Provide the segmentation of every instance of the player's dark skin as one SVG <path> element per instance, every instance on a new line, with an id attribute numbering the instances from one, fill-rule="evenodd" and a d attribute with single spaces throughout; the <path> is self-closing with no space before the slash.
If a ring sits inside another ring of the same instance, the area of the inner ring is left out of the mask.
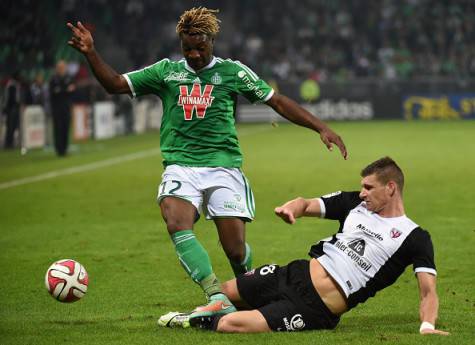
<path id="1" fill-rule="evenodd" d="M 104 61 L 94 47 L 94 43 L 91 33 L 78 21 L 76 26 L 70 23 L 66 23 L 73 35 L 68 44 L 84 54 L 96 78 L 107 91 L 112 94 L 131 94 L 127 81 Z M 338 147 L 343 157 L 347 160 L 347 151 L 342 139 L 323 122 L 286 96 L 276 93 L 265 103 L 282 116 L 292 122 L 318 132 L 322 141 L 331 152 L 334 144 Z M 245 254 L 245 222 L 240 218 L 214 218 L 222 246 L 228 258 L 234 262 L 243 262 Z M 168 232 L 172 234 L 179 231 L 193 229 L 197 211 L 193 205 L 187 201 L 173 197 L 165 197 L 160 204 L 162 215 L 166 223 Z M 199 73 L 200 70 L 211 62 L 213 54 L 214 38 L 203 34 L 190 35 L 182 33 L 180 36 L 182 52 L 189 66 Z"/>
<path id="2" fill-rule="evenodd" d="M 188 35 L 190 34 L 180 34 L 182 53 L 190 67 L 199 72 L 202 68 L 206 66 L 211 62 L 212 56 L 213 51 L 214 39 L 206 35 L 202 34 Z"/>

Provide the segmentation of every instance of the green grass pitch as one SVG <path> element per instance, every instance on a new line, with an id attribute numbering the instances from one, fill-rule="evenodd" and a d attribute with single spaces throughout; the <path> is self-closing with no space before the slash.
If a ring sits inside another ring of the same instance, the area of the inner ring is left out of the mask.
<path id="1" fill-rule="evenodd" d="M 295 258 L 305 258 L 311 243 L 335 233 L 338 224 L 326 220 L 303 219 L 291 227 L 273 215 L 273 207 L 297 196 L 313 197 L 334 191 L 359 189 L 359 171 L 366 164 L 385 155 L 394 157 L 406 174 L 405 201 L 408 216 L 430 231 L 435 246 L 440 304 L 438 327 L 452 333 L 450 337 L 419 336 L 417 282 L 410 269 L 392 286 L 345 315 L 337 328 L 332 331 L 256 335 L 220 334 L 187 329 L 159 329 L 155 323 L 160 314 L 173 310 L 189 310 L 205 301 L 200 289 L 193 284 L 179 265 L 155 201 L 156 191 L 162 171 L 160 154 L 149 154 L 159 146 L 159 134 L 155 133 L 80 144 L 67 159 L 57 159 L 51 151 L 35 150 L 22 157 L 16 152 L 0 152 L 0 240 L 0 344 L 7 344 L 236 344 L 245 342 L 252 344 L 475 344 L 475 121 L 445 122 L 387 122 L 331 123 L 346 141 L 350 158 L 345 162 L 337 152 L 328 152 L 315 133 L 303 128 L 284 124 L 275 128 L 268 124 L 238 126 L 244 157 L 244 170 L 255 192 L 257 217 L 248 227 L 247 238 L 254 251 L 254 264 L 274 263 L 285 264 Z M 52 262 L 64 258 L 74 258 L 85 266 L 90 276 L 89 293 L 75 304 L 61 304 L 50 297 L 44 286 L 44 273 Z M 209 252 L 216 273 L 223 280 L 231 278 L 232 272 L 219 245 L 213 223 L 200 220 L 196 225 L 197 235 Z M 5 188 L 7 182 L 44 174 L 59 171 L 59 176 Z M 138 152 L 149 152 L 140 157 L 130 155 Z M 121 162 L 120 157 L 131 158 Z"/>

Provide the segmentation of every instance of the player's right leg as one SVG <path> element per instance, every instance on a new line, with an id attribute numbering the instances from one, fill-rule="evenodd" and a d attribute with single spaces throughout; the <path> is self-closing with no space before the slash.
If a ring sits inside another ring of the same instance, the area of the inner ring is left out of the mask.
<path id="1" fill-rule="evenodd" d="M 216 331 L 221 332 L 244 333 L 253 333 L 270 332 L 271 330 L 266 320 L 260 311 L 256 310 L 251 310 L 249 311 L 240 311 L 224 315 L 214 315 L 207 317 L 192 317 L 189 321 L 191 327 Z"/>
<path id="2" fill-rule="evenodd" d="M 193 280 L 200 285 L 207 297 L 208 303 L 195 309 L 196 315 L 209 315 L 214 313 L 223 314 L 235 311 L 235 307 L 222 292 L 220 284 L 213 271 L 209 257 L 206 251 L 197 239 L 192 231 L 194 222 L 198 219 L 203 200 L 199 174 L 195 168 L 172 165 L 167 167 L 162 177 L 162 182 L 159 187 L 158 201 L 169 232 L 181 264 Z"/>
<path id="3" fill-rule="evenodd" d="M 213 295 L 221 292 L 220 284 L 213 272 L 212 266 L 207 252 L 198 240 L 192 230 L 197 210 L 190 202 L 176 197 L 164 197 L 160 203 L 163 218 L 167 226 L 167 229 L 174 244 L 176 252 L 181 264 L 193 281 L 200 285 L 208 298 Z"/>

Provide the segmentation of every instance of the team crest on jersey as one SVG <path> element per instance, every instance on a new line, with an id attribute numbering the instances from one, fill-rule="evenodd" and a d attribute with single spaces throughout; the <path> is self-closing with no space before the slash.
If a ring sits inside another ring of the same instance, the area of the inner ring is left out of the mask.
<path id="1" fill-rule="evenodd" d="M 189 81 L 188 74 L 188 72 L 184 71 L 180 72 L 171 72 L 165 79 L 166 82 L 171 81 Z"/>
<path id="2" fill-rule="evenodd" d="M 178 101 L 178 105 L 183 106 L 184 116 L 185 120 L 192 120 L 193 116 L 193 112 L 195 112 L 197 117 L 201 119 L 205 117 L 206 112 L 207 108 L 211 105 L 215 97 L 211 96 L 212 90 L 213 92 L 214 85 L 207 85 L 202 86 L 201 84 L 193 84 L 190 94 L 188 91 L 188 86 L 184 85 L 179 85 L 180 95 Z"/>
<path id="3" fill-rule="evenodd" d="M 216 72 L 211 78 L 211 82 L 216 85 L 221 84 L 222 82 L 222 77 Z"/>
<path id="4" fill-rule="evenodd" d="M 391 238 L 396 239 L 394 238 L 398 238 L 402 233 L 402 232 L 394 228 L 392 228 L 390 232 Z"/>

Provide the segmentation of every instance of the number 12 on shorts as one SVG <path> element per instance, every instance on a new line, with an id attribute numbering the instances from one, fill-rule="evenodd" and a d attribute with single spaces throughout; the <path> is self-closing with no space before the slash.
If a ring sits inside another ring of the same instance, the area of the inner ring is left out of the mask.
<path id="1" fill-rule="evenodd" d="M 183 184 L 179 181 L 175 180 L 172 180 L 168 181 L 164 181 L 160 184 L 159 189 L 159 194 L 162 195 L 174 195 L 176 191 L 180 189 L 182 185 Z"/>

